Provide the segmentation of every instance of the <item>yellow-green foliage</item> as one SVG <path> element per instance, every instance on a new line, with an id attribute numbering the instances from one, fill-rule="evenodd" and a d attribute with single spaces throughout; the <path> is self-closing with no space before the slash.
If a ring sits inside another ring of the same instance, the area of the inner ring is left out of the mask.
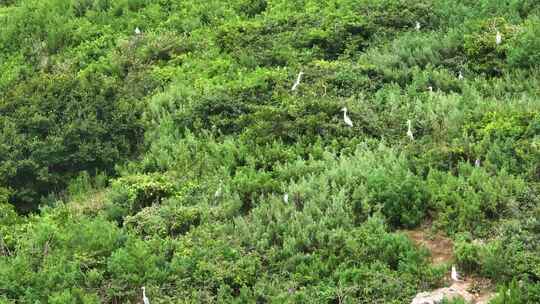
<path id="1" fill-rule="evenodd" d="M 408 239 L 401 229 L 431 229 L 454 239 L 454 260 L 462 273 L 487 277 L 503 291 L 494 302 L 540 303 L 540 13 L 540 1 L 528 0 L 228 0 L 0 0 L 0 303 L 140 303 L 142 285 L 152 303 L 409 303 L 416 293 L 444 285 L 446 266 L 430 266 L 429 252 Z M 348 128 L 343 119 L 343 106 L 354 125 Z M 297 88 L 291 89 L 300 72 L 304 74 Z M 502 34 L 502 44 L 495 44 L 496 31 Z M 414 140 L 407 135 L 409 119 Z"/>

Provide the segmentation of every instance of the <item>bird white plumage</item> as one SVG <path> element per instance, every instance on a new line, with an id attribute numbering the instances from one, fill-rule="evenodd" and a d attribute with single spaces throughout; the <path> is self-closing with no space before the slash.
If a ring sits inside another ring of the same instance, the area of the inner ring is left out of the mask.
<path id="1" fill-rule="evenodd" d="M 475 162 L 475 167 L 480 167 L 481 163 L 479 159 L 476 159 Z"/>
<path id="2" fill-rule="evenodd" d="M 305 73 L 301 71 L 298 75 L 296 80 L 291 89 L 291 91 L 295 91 L 299 85 L 302 79 L 302 77 L 304 74 Z"/>
<path id="3" fill-rule="evenodd" d="M 408 128 L 407 133 L 406 133 L 408 137 L 412 140 L 414 140 L 414 136 L 412 130 L 412 123 L 410 119 L 408 119 L 407 122 Z"/>
<path id="4" fill-rule="evenodd" d="M 221 198 L 223 193 L 222 185 L 223 185 L 220 181 L 219 185 L 214 194 L 214 198 L 217 200 Z"/>
<path id="5" fill-rule="evenodd" d="M 463 80 L 464 78 L 462 72 L 463 71 L 459 71 L 458 78 L 459 80 Z"/>
<path id="6" fill-rule="evenodd" d="M 347 114 L 347 109 L 348 108 L 344 107 L 340 110 L 343 111 L 343 119 L 346 125 L 350 126 L 348 127 L 353 127 L 353 123 L 352 121 Z"/>
<path id="7" fill-rule="evenodd" d="M 419 22 L 417 20 L 416 23 L 415 28 L 418 32 L 421 28 L 421 26 Z"/>
<path id="8" fill-rule="evenodd" d="M 143 303 L 146 304 L 150 304 L 149 298 L 146 295 L 145 291 L 145 287 L 144 286 L 141 288 L 143 292 Z"/>
<path id="9" fill-rule="evenodd" d="M 288 193 L 286 193 L 283 195 L 283 199 L 284 203 L 288 203 L 288 198 L 289 200 Z"/>
<path id="10" fill-rule="evenodd" d="M 140 35 L 141 34 L 141 30 L 137 27 L 136 27 L 134 32 L 135 32 L 136 35 Z"/>
<path id="11" fill-rule="evenodd" d="M 451 276 L 452 280 L 458 282 L 456 281 L 460 281 L 458 273 L 455 266 L 453 264 L 451 272 Z"/>
<path id="12" fill-rule="evenodd" d="M 428 91 L 431 93 L 433 93 L 433 87 L 432 86 L 428 86 Z"/>
<path id="13" fill-rule="evenodd" d="M 500 32 L 498 31 L 497 30 L 496 37 L 496 44 L 499 45 L 502 43 L 502 36 Z"/>

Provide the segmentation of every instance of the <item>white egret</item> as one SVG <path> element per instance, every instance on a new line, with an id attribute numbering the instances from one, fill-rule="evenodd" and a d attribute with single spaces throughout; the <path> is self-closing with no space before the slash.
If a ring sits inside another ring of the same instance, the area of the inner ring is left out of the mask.
<path id="1" fill-rule="evenodd" d="M 284 203 L 288 203 L 288 199 L 289 199 L 288 193 L 286 193 L 283 195 L 283 199 Z"/>
<path id="2" fill-rule="evenodd" d="M 419 22 L 417 20 L 415 27 L 415 28 L 418 32 L 421 28 L 421 26 Z"/>
<path id="3" fill-rule="evenodd" d="M 350 126 L 348 127 L 353 127 L 353 123 L 352 121 L 347 114 L 347 109 L 348 108 L 344 107 L 340 110 L 343 111 L 343 119 L 346 125 Z"/>
<path id="4" fill-rule="evenodd" d="M 480 167 L 481 163 L 479 159 L 476 159 L 475 162 L 475 167 Z"/>
<path id="5" fill-rule="evenodd" d="M 222 195 L 222 183 L 220 183 L 217 190 L 216 190 L 214 194 L 214 198 L 219 199 Z"/>
<path id="6" fill-rule="evenodd" d="M 414 140 L 414 137 L 412 131 L 412 123 L 410 119 L 407 120 L 408 128 L 407 133 L 406 133 L 408 137 L 412 140 Z"/>
<path id="7" fill-rule="evenodd" d="M 452 280 L 456 282 L 460 281 L 458 273 L 455 266 L 453 264 L 451 272 L 451 276 Z"/>
<path id="8" fill-rule="evenodd" d="M 496 37 L 496 44 L 499 45 L 502 43 L 502 36 L 500 32 L 498 31 L 497 30 Z"/>
<path id="9" fill-rule="evenodd" d="M 149 298 L 146 295 L 145 291 L 145 287 L 144 286 L 141 288 L 143 292 L 143 303 L 146 304 L 150 304 Z"/>
<path id="10" fill-rule="evenodd" d="M 458 78 L 459 80 L 463 80 L 464 78 L 462 72 L 463 71 L 459 71 Z"/>
<path id="11" fill-rule="evenodd" d="M 141 34 L 141 30 L 137 27 L 136 27 L 135 31 L 134 31 L 136 35 L 140 35 Z"/>
<path id="12" fill-rule="evenodd" d="M 433 93 L 433 87 L 432 86 L 428 86 L 428 89 L 430 93 Z"/>
<path id="13" fill-rule="evenodd" d="M 296 80 L 291 89 L 291 91 L 295 91 L 300 83 L 302 79 L 302 77 L 304 74 L 305 73 L 301 71 L 298 75 Z"/>

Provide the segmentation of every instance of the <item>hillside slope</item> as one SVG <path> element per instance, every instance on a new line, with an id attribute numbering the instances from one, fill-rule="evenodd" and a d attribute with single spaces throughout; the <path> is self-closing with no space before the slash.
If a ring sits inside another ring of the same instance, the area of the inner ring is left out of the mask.
<path id="1" fill-rule="evenodd" d="M 487 279 L 502 292 L 492 303 L 527 303 L 540 303 L 540 2 L 529 0 L 494 1 L 422 0 L 158 0 L 7 0 L 0 3 L 0 303 L 142 303 L 142 286 L 153 303 L 409 303 L 416 293 L 445 286 L 452 263 L 465 275 Z M 432 265 L 428 249 L 416 245 L 402 230 L 422 227 L 453 241 L 453 262 Z"/>

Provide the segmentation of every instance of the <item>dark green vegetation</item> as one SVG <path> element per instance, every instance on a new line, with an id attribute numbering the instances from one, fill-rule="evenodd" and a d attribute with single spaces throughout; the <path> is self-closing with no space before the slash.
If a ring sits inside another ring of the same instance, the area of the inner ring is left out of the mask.
<path id="1" fill-rule="evenodd" d="M 152 303 L 408 303 L 418 291 L 442 286 L 448 268 L 430 266 L 427 250 L 417 248 L 397 230 L 427 224 L 455 239 L 457 265 L 468 273 L 487 277 L 513 296 L 513 303 L 540 303 L 540 2 L 533 0 L 324 0 L 116 0 L 3 0 L 0 9 L 0 303 L 138 303 L 143 284 Z M 346 105 L 355 127 L 347 128 L 339 110 Z M 299 71 L 306 72 L 296 92 L 290 89 Z M 415 140 L 406 137 L 407 119 L 411 119 Z M 504 36 L 501 45 L 494 43 L 497 30 Z M 494 303 L 508 303 L 500 296 Z M 416 20 L 423 26 L 415 31 Z"/>

